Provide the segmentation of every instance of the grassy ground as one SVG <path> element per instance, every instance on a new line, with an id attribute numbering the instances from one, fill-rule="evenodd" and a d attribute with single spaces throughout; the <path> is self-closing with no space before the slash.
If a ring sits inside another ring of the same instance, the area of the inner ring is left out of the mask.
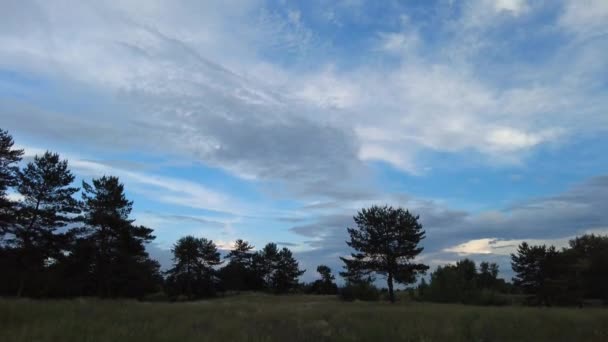
<path id="1" fill-rule="evenodd" d="M 0 341 L 59 341 L 63 342 L 108 341 L 287 341 L 402 341 L 608 341 L 608 309 L 582 309 L 506 307 L 498 308 L 418 303 L 343 303 L 331 297 L 309 296 L 288 296 L 280 297 L 248 294 L 221 299 L 188 303 L 142 303 L 131 301 L 103 301 L 88 299 L 66 301 L 0 300 Z"/>

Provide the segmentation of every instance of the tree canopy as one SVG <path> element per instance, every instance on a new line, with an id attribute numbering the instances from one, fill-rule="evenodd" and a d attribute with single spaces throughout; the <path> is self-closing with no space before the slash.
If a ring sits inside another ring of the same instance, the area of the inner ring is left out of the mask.
<path id="1" fill-rule="evenodd" d="M 367 209 L 361 209 L 354 218 L 357 228 L 347 228 L 350 238 L 347 244 L 356 251 L 351 254 L 351 258 L 341 258 L 345 264 L 346 270 L 345 275 L 359 281 L 373 273 L 386 276 L 390 302 L 395 302 L 394 290 L 394 282 L 405 284 L 414 282 L 418 274 L 423 273 L 429 268 L 425 265 L 413 261 L 424 249 L 419 245 L 425 234 L 419 221 L 419 216 L 412 215 L 409 211 L 401 208 L 395 208 L 388 206 L 373 206 Z"/>

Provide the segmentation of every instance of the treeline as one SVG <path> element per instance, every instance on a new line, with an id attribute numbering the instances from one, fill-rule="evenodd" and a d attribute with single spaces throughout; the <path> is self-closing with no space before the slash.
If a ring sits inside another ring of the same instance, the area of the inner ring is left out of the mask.
<path id="1" fill-rule="evenodd" d="M 18 166 L 24 151 L 13 148 L 14 143 L 11 136 L 5 131 L 0 130 L 0 227 L 1 231 L 0 266 L 3 279 L 0 285 L 0 295 L 40 297 L 94 296 L 105 297 L 140 297 L 149 292 L 158 291 L 162 280 L 159 263 L 149 257 L 144 245 L 153 240 L 152 229 L 137 225 L 129 218 L 132 208 L 132 202 L 126 199 L 123 186 L 116 177 L 106 176 L 82 183 L 82 189 L 73 185 L 75 177 L 68 168 L 68 162 L 55 153 L 45 152 L 42 156 L 37 156 L 22 169 Z M 81 198 L 75 199 L 79 193 Z"/>
<path id="2" fill-rule="evenodd" d="M 511 255 L 513 271 L 516 275 L 513 280 L 515 286 L 527 295 L 528 303 L 539 305 L 582 305 L 586 302 L 592 302 L 608 304 L 608 236 L 600 236 L 591 234 L 581 236 L 569 241 L 569 247 L 559 250 L 552 246 L 531 246 L 524 242 L 520 244 L 516 253 Z"/>
<path id="3" fill-rule="evenodd" d="M 304 272 L 300 267 L 289 249 L 283 248 L 279 250 L 276 244 L 270 243 L 258 252 L 252 252 L 254 247 L 244 240 L 237 240 L 233 248 L 225 257 L 228 262 L 225 266 L 218 268 L 223 262 L 216 245 L 210 240 L 188 236 L 177 241 L 172 250 L 174 257 L 174 265 L 167 273 L 165 288 L 170 298 L 175 299 L 181 297 L 185 299 L 194 299 L 214 296 L 217 292 L 232 291 L 266 291 L 276 293 L 287 293 L 298 288 L 299 284 L 298 279 Z"/>
<path id="4" fill-rule="evenodd" d="M 515 303 L 533 305 L 564 305 L 575 306 L 608 304 L 608 237 L 588 234 L 570 240 L 567 248 L 558 249 L 553 246 L 540 245 L 532 246 L 525 242 L 520 244 L 516 252 L 511 255 L 511 265 L 515 275 L 511 284 L 498 277 L 499 269 L 497 264 L 484 262 L 477 267 L 473 261 L 466 259 L 459 261 L 454 265 L 439 266 L 431 275 L 428 284 L 424 277 L 416 288 L 409 291 L 411 297 L 419 300 L 488 305 L 505 305 Z"/>
<path id="5" fill-rule="evenodd" d="M 333 276 L 326 266 L 318 267 L 323 279 L 306 286 L 301 285 L 297 279 L 304 273 L 288 248 L 279 249 L 275 243 L 268 243 L 261 251 L 253 252 L 253 246 L 242 240 L 237 240 L 233 249 L 225 257 L 225 266 L 216 245 L 211 240 L 189 236 L 179 239 L 172 249 L 174 264 L 167 272 L 161 272 L 159 263 L 148 255 L 144 246 L 155 239 L 152 229 L 136 224 L 130 216 L 134 203 L 126 198 L 124 188 L 117 177 L 106 176 L 82 182 L 82 188 L 74 186 L 75 177 L 69 169 L 67 160 L 62 160 L 57 153 L 46 152 L 20 169 L 23 151 L 14 147 L 14 141 L 7 131 L 0 130 L 0 271 L 3 276 L 0 285 L 0 296 L 53 297 L 97 296 L 104 298 L 124 297 L 143 298 L 147 295 L 157 293 L 165 294 L 174 299 L 192 299 L 213 296 L 219 292 L 252 290 L 285 293 L 303 288 L 313 293 L 334 292 Z"/>
<path id="6" fill-rule="evenodd" d="M 503 279 L 498 278 L 499 268 L 497 263 L 481 262 L 478 268 L 475 262 L 469 259 L 459 260 L 456 264 L 437 267 L 435 271 L 431 273 L 429 283 L 423 278 L 417 288 L 417 293 L 413 294 L 415 299 L 437 302 L 488 305 L 503 305 L 508 303 L 508 299 L 502 294 L 510 294 L 514 292 L 512 285 Z"/>
<path id="7" fill-rule="evenodd" d="M 145 246 L 155 239 L 152 229 L 137 224 L 130 218 L 133 202 L 126 198 L 124 187 L 117 177 L 105 176 L 82 182 L 81 188 L 73 185 L 75 178 L 69 169 L 67 160 L 62 160 L 57 153 L 46 152 L 20 168 L 23 151 L 15 148 L 12 136 L 0 129 L 0 289 L 0 296 L 57 297 L 94 296 L 105 298 L 121 297 L 144 298 L 154 294 L 158 299 L 187 300 L 210 297 L 230 291 L 263 291 L 279 294 L 298 292 L 302 293 L 338 295 L 345 300 L 376 300 L 384 296 L 391 301 L 397 301 L 395 284 L 406 286 L 416 283 L 429 267 L 415 260 L 423 250 L 421 242 L 426 236 L 417 216 L 404 209 L 387 206 L 374 206 L 360 210 L 354 218 L 356 226 L 347 228 L 350 239 L 346 242 L 353 252 L 347 257 L 342 257 L 344 286 L 338 288 L 330 268 L 324 265 L 316 267 L 321 278 L 309 284 L 300 283 L 299 278 L 304 272 L 290 250 L 270 243 L 258 250 L 246 241 L 238 240 L 224 258 L 212 240 L 190 236 L 179 239 L 172 248 L 173 264 L 169 270 L 161 272 L 159 263 L 148 255 Z M 472 260 L 462 260 L 453 265 L 441 266 L 431 273 L 428 281 L 424 278 L 415 286 L 406 291 L 412 299 L 427 301 L 498 305 L 512 303 L 514 296 L 524 297 L 527 304 L 544 305 L 580 305 L 589 301 L 608 303 L 608 236 L 585 235 L 571 240 L 569 247 L 558 250 L 554 247 L 521 245 L 511 257 L 515 276 L 511 284 L 498 277 L 498 264 L 483 262 L 478 267 Z M 378 276 L 386 279 L 386 288 L 381 290 L 376 287 Z"/>

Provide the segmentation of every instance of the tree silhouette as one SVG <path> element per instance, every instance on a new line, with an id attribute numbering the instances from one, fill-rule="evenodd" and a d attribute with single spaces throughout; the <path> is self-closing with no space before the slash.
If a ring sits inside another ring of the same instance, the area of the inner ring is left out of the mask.
<path id="1" fill-rule="evenodd" d="M 63 257 L 63 253 L 69 241 L 69 235 L 59 230 L 74 222 L 79 211 L 78 201 L 72 197 L 79 189 L 75 187 L 71 187 L 74 177 L 68 168 L 67 160 L 60 160 L 59 155 L 51 152 L 47 152 L 40 156 L 36 156 L 19 175 L 17 191 L 23 197 L 17 213 L 17 222 L 6 229 L 9 236 L 6 240 L 14 250 L 20 267 L 17 295 L 21 296 L 27 288 L 28 283 L 36 280 L 46 270 L 48 265 L 55 262 Z"/>
<path id="2" fill-rule="evenodd" d="M 601 299 L 608 304 L 608 236 L 602 236 L 591 234 L 575 238 L 569 242 L 570 249 L 566 251 L 571 262 L 572 267 L 570 276 L 577 281 L 575 285 L 581 287 L 582 295 L 587 298 Z"/>
<path id="3" fill-rule="evenodd" d="M 9 226 L 15 224 L 16 210 L 16 203 L 8 198 L 7 190 L 12 187 L 16 186 L 18 182 L 19 169 L 17 165 L 21 160 L 23 154 L 23 150 L 13 148 L 14 142 L 12 138 L 7 131 L 0 129 L 0 242 Z"/>
<path id="4" fill-rule="evenodd" d="M 319 265 L 317 268 L 317 272 L 321 275 L 322 279 L 321 279 L 323 282 L 330 283 L 334 281 L 335 277 L 332 275 L 331 270 L 328 266 L 324 265 Z"/>
<path id="5" fill-rule="evenodd" d="M 319 265 L 316 270 L 321 275 L 321 279 L 317 280 L 313 282 L 311 292 L 318 294 L 336 294 L 338 289 L 336 284 L 334 283 L 335 278 L 331 272 L 331 270 L 328 266 L 324 265 Z"/>
<path id="6" fill-rule="evenodd" d="M 481 262 L 479 267 L 478 284 L 480 288 L 491 289 L 496 286 L 499 269 L 498 265 L 495 263 Z"/>
<path id="7" fill-rule="evenodd" d="M 293 256 L 291 251 L 285 247 L 278 252 L 277 260 L 274 271 L 271 277 L 271 282 L 273 290 L 278 293 L 286 293 L 298 286 L 298 279 L 306 270 L 299 270 L 299 264 Z"/>
<path id="8" fill-rule="evenodd" d="M 408 211 L 400 208 L 372 206 L 368 209 L 363 209 L 353 218 L 358 228 L 347 228 L 350 238 L 347 244 L 356 251 L 349 259 L 341 257 L 347 270 L 345 274 L 352 277 L 357 276 L 360 280 L 362 275 L 374 273 L 386 276 L 390 301 L 395 302 L 394 290 L 394 282 L 406 284 L 414 282 L 417 275 L 423 273 L 428 269 L 427 265 L 412 262 L 414 258 L 422 252 L 423 248 L 418 245 L 424 237 L 424 232 L 421 225 L 418 221 L 419 217 L 413 215 Z"/>
<path id="9" fill-rule="evenodd" d="M 172 249 L 174 265 L 167 273 L 168 277 L 167 282 L 173 295 L 179 294 L 186 295 L 188 299 L 212 295 L 214 291 L 215 266 L 221 264 L 220 255 L 215 244 L 210 240 L 203 238 L 198 238 L 191 236 L 186 236 L 178 240 L 175 244 Z"/>
<path id="10" fill-rule="evenodd" d="M 518 246 L 517 254 L 511 254 L 512 263 L 512 268 L 516 275 L 513 279 L 514 285 L 522 289 L 524 293 L 534 296 L 539 304 L 552 305 L 556 295 L 564 289 L 559 289 L 563 282 L 563 274 L 560 269 L 559 252 L 552 246 L 548 247 L 544 245 L 538 246 L 529 246 L 525 241 Z"/>
<path id="11" fill-rule="evenodd" d="M 279 260 L 279 251 L 277 245 L 274 243 L 269 243 L 253 257 L 254 265 L 257 274 L 263 280 L 264 286 L 268 289 L 272 289 L 273 285 L 272 280 L 278 264 Z"/>
<path id="12" fill-rule="evenodd" d="M 155 289 L 159 266 L 157 262 L 150 259 L 145 249 L 145 244 L 150 242 L 156 237 L 152 235 L 153 230 L 146 227 L 134 225 L 134 220 L 129 218 L 133 203 L 126 198 L 123 185 L 116 176 L 105 176 L 92 180 L 91 184 L 83 182 L 83 196 L 84 226 L 79 231 L 75 256 L 84 252 L 81 258 L 89 260 L 80 264 L 90 270 L 97 296 L 107 297 L 124 296 L 140 296 Z"/>
<path id="13" fill-rule="evenodd" d="M 254 247 L 247 242 L 240 239 L 235 241 L 233 248 L 225 257 L 230 262 L 220 270 L 220 276 L 223 282 L 224 288 L 228 290 L 238 290 L 236 291 L 246 290 L 254 287 L 255 280 L 253 278 L 254 276 L 252 272 L 252 258 L 254 253 L 250 252 Z"/>

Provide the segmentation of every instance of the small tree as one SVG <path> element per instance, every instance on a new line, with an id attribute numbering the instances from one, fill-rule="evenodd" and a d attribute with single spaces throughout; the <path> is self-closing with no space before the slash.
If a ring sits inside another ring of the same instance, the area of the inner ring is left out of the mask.
<path id="1" fill-rule="evenodd" d="M 481 262 L 479 268 L 478 282 L 478 286 L 483 289 L 494 289 L 496 286 L 498 281 L 497 276 L 498 276 L 499 268 L 496 263 Z"/>
<path id="2" fill-rule="evenodd" d="M 331 272 L 331 270 L 328 266 L 324 265 L 319 265 L 317 268 L 317 272 L 321 275 L 321 279 L 315 281 L 312 285 L 312 292 L 318 294 L 336 294 L 338 289 L 336 284 L 334 283 L 335 278 Z"/>
<path id="3" fill-rule="evenodd" d="M 224 288 L 228 290 L 237 290 L 237 291 L 249 289 L 252 285 L 252 258 L 254 253 L 250 252 L 254 247 L 247 242 L 240 239 L 235 241 L 233 249 L 224 258 L 230 260 L 228 264 L 220 270 L 220 276 L 222 280 Z"/>
<path id="4" fill-rule="evenodd" d="M 284 247 L 278 254 L 277 263 L 271 277 L 271 282 L 273 290 L 278 293 L 286 293 L 298 286 L 298 279 L 306 270 L 299 270 L 299 264 L 293 256 L 291 251 L 287 248 Z"/>
<path id="5" fill-rule="evenodd" d="M 237 239 L 234 244 L 233 249 L 224 257 L 230 260 L 231 263 L 235 263 L 243 265 L 247 265 L 251 262 L 251 258 L 253 254 L 251 251 L 255 247 L 251 245 L 248 242 L 241 239 Z"/>
<path id="6" fill-rule="evenodd" d="M 254 262 L 256 274 L 263 280 L 264 285 L 267 289 L 271 289 L 273 286 L 273 277 L 276 270 L 278 266 L 279 258 L 279 251 L 277 245 L 274 243 L 268 243 L 265 247 L 254 256 Z"/>
<path id="7" fill-rule="evenodd" d="M 400 208 L 372 206 L 368 209 L 363 209 L 353 218 L 358 228 L 347 228 L 350 238 L 347 244 L 357 252 L 351 254 L 351 259 L 341 258 L 347 270 L 347 275 L 357 275 L 374 273 L 386 276 L 389 293 L 390 302 L 395 302 L 394 289 L 394 282 L 405 284 L 412 283 L 416 280 L 417 275 L 423 273 L 428 269 L 427 265 L 412 262 L 424 249 L 418 245 L 425 235 L 421 225 L 418 221 L 419 216 L 414 216 L 408 211 Z"/>
<path id="8" fill-rule="evenodd" d="M 167 272 L 168 276 L 167 282 L 173 295 L 185 295 L 190 299 L 198 297 L 213 295 L 214 291 L 215 266 L 221 264 L 220 255 L 215 244 L 210 240 L 203 238 L 196 238 L 192 236 L 186 236 L 178 240 L 172 248 L 174 266 Z"/>
<path id="9" fill-rule="evenodd" d="M 321 280 L 325 283 L 332 283 L 335 279 L 336 278 L 332 275 L 331 270 L 328 266 L 324 265 L 320 265 L 317 267 L 317 271 L 321 276 Z"/>

